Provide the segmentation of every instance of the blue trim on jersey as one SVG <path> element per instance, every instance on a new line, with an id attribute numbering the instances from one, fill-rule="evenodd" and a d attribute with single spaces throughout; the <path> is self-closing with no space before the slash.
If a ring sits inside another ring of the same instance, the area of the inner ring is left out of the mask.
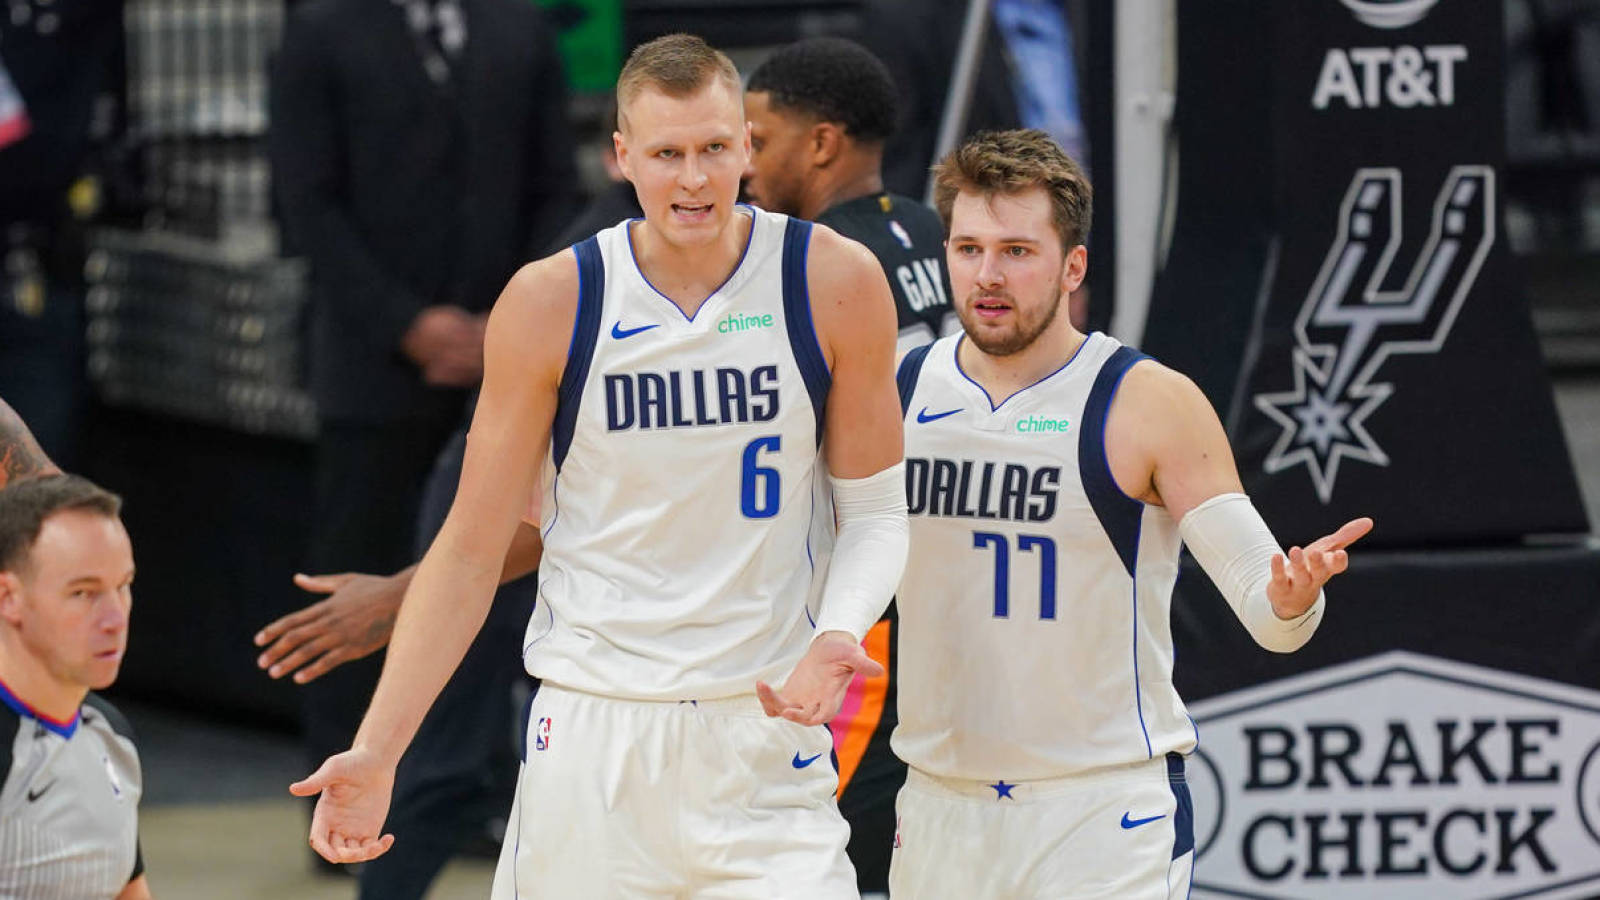
<path id="1" fill-rule="evenodd" d="M 73 717 L 68 721 L 63 723 L 49 718 L 38 712 L 10 691 L 4 683 L 0 681 L 0 702 L 22 717 L 31 719 L 47 730 L 69 740 L 78 728 L 82 711 L 75 711 Z M 0 773 L 2 779 L 5 773 Z"/>
<path id="2" fill-rule="evenodd" d="M 1169 785 L 1177 802 L 1174 820 L 1174 845 L 1171 857 L 1174 860 L 1195 849 L 1194 826 L 1194 813 L 1191 793 L 1186 781 L 1184 761 L 1182 755 L 1175 753 L 1167 753 L 1167 762 Z"/>
<path id="3" fill-rule="evenodd" d="M 909 412 L 909 406 L 927 356 L 932 346 L 932 343 L 909 350 L 903 358 L 897 370 L 896 379 L 903 416 Z"/>
<path id="4" fill-rule="evenodd" d="M 559 490 L 560 476 L 558 472 L 552 480 L 552 504 L 553 508 L 551 524 L 545 528 L 541 535 L 541 539 L 547 538 L 559 518 L 560 507 L 559 504 Z"/>
<path id="5" fill-rule="evenodd" d="M 1147 357 L 1128 347 L 1121 347 L 1106 360 L 1096 378 L 1085 406 L 1079 442 L 1079 467 L 1085 492 L 1105 532 L 1130 576 L 1135 575 L 1140 526 L 1144 504 L 1126 495 L 1116 483 L 1111 472 L 1105 449 L 1105 430 L 1111 404 L 1122 379 L 1132 366 Z"/>
<path id="6" fill-rule="evenodd" d="M 693 323 L 707 301 L 725 287 L 741 269 L 753 240 L 756 224 L 757 214 L 754 208 L 744 203 L 735 203 L 736 207 L 743 207 L 750 210 L 751 225 L 738 261 L 725 279 L 703 299 L 693 315 L 688 315 L 678 303 L 657 288 L 643 272 L 634 249 L 631 226 L 633 222 L 644 221 L 643 217 L 630 219 L 624 229 L 628 245 L 630 258 L 642 281 L 659 297 L 666 301 L 688 322 Z"/>
<path id="7" fill-rule="evenodd" d="M 968 339 L 963 333 L 959 338 L 953 352 L 954 363 L 958 372 L 981 392 L 991 405 L 991 412 L 996 412 L 1013 398 L 1049 380 L 1069 368 L 1078 357 L 1093 335 L 1086 336 L 1072 355 L 1062 366 L 1029 385 L 1016 391 L 996 405 L 988 391 L 962 368 L 959 356 L 959 345 Z"/>
<path id="8" fill-rule="evenodd" d="M 782 284 L 784 315 L 790 345 L 811 399 L 816 420 L 816 444 L 821 446 L 826 401 L 831 384 L 831 376 L 818 340 L 812 316 L 806 272 L 806 265 L 812 226 L 810 222 L 790 217 L 787 223 L 783 242 L 782 261 Z"/>
<path id="9" fill-rule="evenodd" d="M 597 237 L 593 236 L 573 246 L 578 265 L 579 283 L 578 306 L 567 358 L 558 392 L 558 404 L 552 427 L 552 455 L 555 468 L 559 472 L 570 446 L 576 426 L 578 412 L 600 331 L 605 287 L 605 268 Z"/>
<path id="10" fill-rule="evenodd" d="M 1150 740 L 1147 726 L 1142 714 L 1142 685 L 1139 673 L 1139 664 L 1138 647 L 1139 643 L 1138 628 L 1138 583 L 1136 577 L 1131 579 L 1132 587 L 1132 649 L 1136 711 L 1147 752 L 1147 758 L 1153 758 L 1153 747 Z M 1135 547 L 1135 557 L 1131 568 L 1136 569 L 1138 539 L 1136 534 L 1134 541 Z"/>

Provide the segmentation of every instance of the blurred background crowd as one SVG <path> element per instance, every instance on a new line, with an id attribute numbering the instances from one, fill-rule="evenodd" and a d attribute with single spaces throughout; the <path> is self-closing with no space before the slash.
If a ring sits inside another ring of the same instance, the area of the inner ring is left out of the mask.
<path id="1" fill-rule="evenodd" d="M 1186 219 L 1177 196 L 1229 191 L 1236 173 L 1187 171 L 1221 139 L 1259 150 L 1286 124 L 1248 121 L 1196 93 L 1190 75 L 1266 49 L 1247 29 L 1269 4 L 1021 0 L 0 0 L 0 389 L 57 463 L 123 494 L 139 567 L 138 605 L 117 697 L 140 730 L 147 775 L 145 857 L 158 897 L 349 896 L 346 880 L 313 877 L 299 810 L 281 790 L 303 765 L 345 746 L 381 663 L 380 653 L 302 687 L 260 672 L 252 637 L 264 624 L 317 598 L 292 584 L 291 573 L 393 572 L 412 562 L 427 539 L 425 485 L 440 453 L 465 419 L 480 371 L 484 315 L 515 268 L 634 213 L 611 158 L 612 84 L 629 48 L 666 32 L 693 31 L 730 54 L 746 75 L 775 48 L 805 37 L 849 36 L 887 64 L 900 93 L 898 130 L 884 145 L 884 187 L 920 199 L 940 141 L 992 127 L 1043 127 L 1088 168 L 1097 187 L 1088 292 L 1073 307 L 1080 324 L 1146 345 L 1185 328 L 1227 327 L 1240 337 L 1211 359 L 1164 358 L 1194 375 L 1225 413 L 1247 386 L 1237 364 L 1252 315 L 1192 310 L 1163 333 L 1145 330 L 1146 313 L 1172 312 L 1193 229 L 1238 230 L 1227 217 Z M 1537 337 L 1537 369 L 1551 373 L 1592 517 L 1600 470 L 1600 0 L 1500 0 L 1466 5 L 1492 10 L 1503 74 L 1502 244 Z M 433 896 L 482 896 L 488 869 L 452 867 Z M 1263 264 L 1209 251 L 1206 266 L 1239 266 L 1238 292 L 1252 295 Z M 1371 102 L 1384 75 L 1357 62 L 1349 95 Z M 498 784 L 515 758 L 510 733 L 483 775 Z M 494 814 L 464 849 L 496 848 Z M 1577 518 L 1523 531 L 1587 531 L 1580 503 Z M 521 619 L 501 623 L 513 655 Z M 1430 97 L 1443 102 L 1445 75 L 1436 67 Z M 1341 0 L 1349 9 L 1404 5 Z"/>

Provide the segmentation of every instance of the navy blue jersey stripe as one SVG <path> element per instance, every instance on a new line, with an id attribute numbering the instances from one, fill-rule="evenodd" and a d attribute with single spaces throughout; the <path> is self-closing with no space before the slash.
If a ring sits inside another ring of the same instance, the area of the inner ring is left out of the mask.
<path id="1" fill-rule="evenodd" d="M 1123 377 L 1134 364 L 1148 357 L 1128 347 L 1121 347 L 1108 358 L 1097 375 L 1086 404 L 1079 442 L 1079 465 L 1085 492 L 1103 528 L 1130 576 L 1134 574 L 1143 508 L 1143 503 L 1126 496 L 1116 484 L 1111 472 L 1105 450 L 1105 428 L 1111 403 Z"/>
<path id="2" fill-rule="evenodd" d="M 896 378 L 902 409 L 903 416 L 907 413 L 924 363 L 932 344 L 926 344 L 908 351 L 899 366 Z"/>
<path id="3" fill-rule="evenodd" d="M 806 274 L 806 263 L 812 224 L 801 219 L 789 218 L 784 237 L 782 259 L 782 285 L 784 312 L 789 343 L 808 390 L 816 418 L 816 439 L 819 446 L 822 438 L 825 406 L 831 383 L 831 377 L 819 344 L 812 318 Z"/>
<path id="4" fill-rule="evenodd" d="M 1184 764 L 1182 756 L 1176 753 L 1169 753 L 1167 757 L 1169 785 L 1176 799 L 1176 813 L 1174 819 L 1174 845 L 1170 859 L 1175 860 L 1195 849 L 1193 802 L 1184 772 Z"/>
<path id="5" fill-rule="evenodd" d="M 554 465 L 559 472 L 572 441 L 583 392 L 599 335 L 602 315 L 605 280 L 604 264 L 596 237 L 591 237 L 573 246 L 579 268 L 579 288 L 578 307 L 567 359 L 559 389 L 557 410 L 552 428 L 552 449 Z"/>

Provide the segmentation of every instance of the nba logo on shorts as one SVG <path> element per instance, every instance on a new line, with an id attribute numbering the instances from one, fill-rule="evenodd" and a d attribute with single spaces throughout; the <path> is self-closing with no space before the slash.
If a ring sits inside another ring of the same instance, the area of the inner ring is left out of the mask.
<path id="1" fill-rule="evenodd" d="M 551 724 L 551 719 L 547 717 L 542 717 L 537 720 L 535 732 L 535 747 L 536 751 L 544 751 L 548 749 L 550 736 Z"/>

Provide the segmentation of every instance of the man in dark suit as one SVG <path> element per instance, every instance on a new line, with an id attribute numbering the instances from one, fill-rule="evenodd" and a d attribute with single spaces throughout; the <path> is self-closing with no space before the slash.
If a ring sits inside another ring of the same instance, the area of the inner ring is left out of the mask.
<path id="1" fill-rule="evenodd" d="M 310 534 L 312 571 L 393 571 L 409 562 L 421 485 L 445 439 L 460 419 L 466 389 L 480 378 L 483 316 L 508 278 L 558 231 L 576 199 L 577 175 L 566 109 L 565 82 L 551 31 L 534 4 L 517 0 L 307 0 L 291 10 L 272 75 L 270 154 L 287 240 L 311 262 L 311 386 L 320 411 L 315 514 Z M 372 658 L 309 685 L 306 695 L 307 752 L 316 761 L 348 745 L 382 663 Z"/>

